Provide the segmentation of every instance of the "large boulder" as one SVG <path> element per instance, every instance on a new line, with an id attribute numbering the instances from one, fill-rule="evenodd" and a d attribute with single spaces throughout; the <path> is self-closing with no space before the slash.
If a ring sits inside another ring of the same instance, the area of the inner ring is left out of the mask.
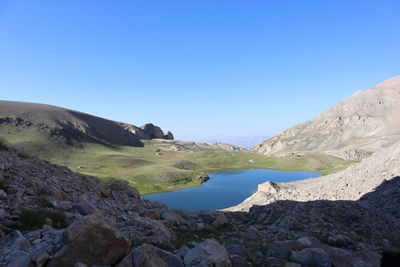
<path id="1" fill-rule="evenodd" d="M 160 127 L 154 125 L 150 123 L 149 123 L 140 127 L 150 138 L 151 139 L 157 138 L 160 139 L 164 137 L 164 134 Z"/>
<path id="2" fill-rule="evenodd" d="M 136 248 L 123 259 L 116 267 L 155 267 L 153 266 L 162 267 L 182 267 L 184 266 L 181 258 L 178 256 L 171 253 L 158 248 L 152 245 L 145 244 Z"/>
<path id="3" fill-rule="evenodd" d="M 133 240 L 137 240 L 141 242 L 145 242 L 152 243 L 164 246 L 173 246 L 172 242 L 176 239 L 175 233 L 171 230 L 170 230 L 160 221 L 145 217 L 132 217 L 126 224 L 121 230 L 126 233 L 129 238 Z"/>
<path id="4" fill-rule="evenodd" d="M 205 241 L 199 244 L 189 251 L 185 256 L 184 260 L 185 266 L 190 267 L 211 267 L 209 266 L 218 267 L 228 267 L 232 266 L 228 250 L 216 241 L 212 239 L 206 239 Z"/>
<path id="5" fill-rule="evenodd" d="M 306 248 L 300 251 L 293 251 L 290 256 L 289 259 L 293 262 L 298 263 L 302 265 L 308 266 L 323 267 L 331 267 L 332 263 L 328 254 L 323 249 L 319 248 Z"/>
<path id="6" fill-rule="evenodd" d="M 140 199 L 140 195 L 138 191 L 129 184 L 129 182 L 121 180 L 111 183 L 110 186 L 111 190 L 114 191 L 121 193 L 121 192 L 125 193 L 128 197 L 132 197 L 138 199 Z"/>
<path id="7" fill-rule="evenodd" d="M 201 210 L 198 216 L 199 216 L 206 225 L 210 225 L 216 227 L 222 226 L 228 223 L 228 220 L 223 212 L 221 212 L 213 210 Z"/>
<path id="8" fill-rule="evenodd" d="M 165 135 L 164 133 L 163 139 L 172 140 L 174 140 L 174 136 L 173 136 L 172 132 L 168 131 Z"/>
<path id="9" fill-rule="evenodd" d="M 94 265 L 109 265 L 116 264 L 122 257 L 128 253 L 129 249 L 129 243 L 119 230 L 108 224 L 100 215 L 91 214 L 75 222 L 67 228 L 64 234 L 64 245 L 56 254 L 49 264 L 49 267 L 63 267 L 72 266 L 77 262 L 83 263 L 89 266 Z"/>
<path id="10" fill-rule="evenodd" d="M 276 183 L 268 181 L 266 182 L 258 185 L 258 187 L 257 192 L 274 193 L 278 192 L 280 188 L 279 187 Z"/>

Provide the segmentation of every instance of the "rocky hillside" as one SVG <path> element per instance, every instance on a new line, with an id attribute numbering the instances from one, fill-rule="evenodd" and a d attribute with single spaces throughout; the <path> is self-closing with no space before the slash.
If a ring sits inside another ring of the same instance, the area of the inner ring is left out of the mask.
<path id="1" fill-rule="evenodd" d="M 391 185 L 385 183 L 358 201 L 313 201 L 309 202 L 279 201 L 269 205 L 252 207 L 248 212 L 234 212 L 202 211 L 198 213 L 171 210 L 162 204 L 141 200 L 136 190 L 120 180 L 107 185 L 93 177 L 75 173 L 66 168 L 54 165 L 40 159 L 23 157 L 11 151 L 3 150 L 0 155 L 0 266 L 58 266 L 116 266 L 167 267 L 186 266 L 328 266 L 379 266 L 381 260 L 388 261 L 395 254 L 385 253 L 397 251 L 400 243 L 399 205 L 387 204 L 399 202 L 400 187 L 397 179 L 391 179 Z M 390 178 L 392 169 L 385 174 Z"/>
<path id="2" fill-rule="evenodd" d="M 388 146 L 400 140 L 400 76 L 399 76 L 383 82 L 370 89 L 358 91 L 344 101 L 333 107 L 324 113 L 311 120 L 293 127 L 259 144 L 252 149 L 265 155 L 273 155 L 280 156 L 292 153 L 317 152 L 326 152 L 347 159 L 356 159 L 363 158 L 367 156 L 366 152 L 374 152 L 380 148 Z"/>
<path id="3" fill-rule="evenodd" d="M 43 135 L 43 138 L 51 140 L 55 138 L 61 138 L 71 145 L 75 142 L 97 143 L 109 145 L 141 146 L 140 138 L 148 140 L 156 138 L 173 139 L 172 132 L 165 133 L 158 127 L 151 124 L 147 124 L 141 127 L 137 127 L 133 125 L 113 121 L 77 111 L 67 109 L 49 105 L 9 101 L 0 101 L 0 126 L 3 135 L 7 138 L 7 133 L 13 134 L 16 130 L 20 136 L 22 131 L 27 133 L 21 137 L 22 142 L 29 143 L 33 135 Z"/>
<path id="4" fill-rule="evenodd" d="M 353 165 L 342 171 L 330 175 L 294 182 L 277 184 L 269 182 L 259 186 L 258 191 L 239 205 L 228 209 L 230 210 L 237 211 L 249 210 L 252 205 L 264 205 L 283 200 L 310 201 L 325 199 L 326 200 L 358 200 L 364 195 L 370 192 L 387 181 L 400 176 L 400 142 L 397 143 L 387 148 L 382 149 L 359 163 Z"/>
<path id="5" fill-rule="evenodd" d="M 225 143 L 217 142 L 219 143 L 212 143 L 190 142 L 186 141 L 170 140 L 159 140 L 160 142 L 160 149 L 166 151 L 173 151 L 177 152 L 182 151 L 192 151 L 193 149 L 212 150 L 226 151 L 230 152 L 237 151 L 245 151 L 246 149 L 233 145 Z"/>

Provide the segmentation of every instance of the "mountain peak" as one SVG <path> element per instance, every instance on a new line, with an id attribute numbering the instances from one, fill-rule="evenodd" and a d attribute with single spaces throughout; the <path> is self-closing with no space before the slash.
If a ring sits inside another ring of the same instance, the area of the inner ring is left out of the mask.
<path id="1" fill-rule="evenodd" d="M 332 153 L 333 150 L 336 155 L 345 155 L 346 158 L 360 155 L 364 157 L 366 152 L 374 152 L 383 147 L 388 146 L 400 140 L 400 108 L 398 104 L 400 101 L 400 75 L 387 80 L 370 89 L 358 91 L 346 99 L 315 118 L 286 130 L 279 134 L 257 145 L 254 150 L 266 155 L 289 155 L 295 152 L 323 152 Z"/>
<path id="2" fill-rule="evenodd" d="M 382 82 L 375 86 L 375 88 L 383 89 L 384 88 L 399 89 L 400 91 L 400 76 L 396 76 L 396 77 L 391 78 Z"/>

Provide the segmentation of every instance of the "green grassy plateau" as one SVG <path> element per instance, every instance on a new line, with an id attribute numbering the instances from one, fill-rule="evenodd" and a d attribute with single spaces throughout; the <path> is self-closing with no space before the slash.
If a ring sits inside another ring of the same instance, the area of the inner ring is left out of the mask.
<path id="1" fill-rule="evenodd" d="M 38 156 L 53 163 L 68 167 L 74 171 L 98 177 L 110 182 L 115 179 L 123 179 L 129 181 L 131 185 L 137 188 L 142 194 L 174 190 L 189 187 L 198 186 L 202 183 L 197 177 L 210 171 L 252 169 L 257 168 L 288 170 L 303 170 L 320 172 L 326 174 L 334 172 L 345 168 L 354 162 L 322 154 L 311 154 L 304 156 L 293 155 L 281 158 L 268 157 L 246 151 L 232 152 L 191 147 L 185 147 L 182 152 L 164 151 L 172 145 L 161 141 L 143 141 L 145 147 L 115 146 L 108 146 L 92 143 L 68 145 L 59 137 L 46 137 L 40 129 L 2 126 L 0 130 L 0 136 L 19 151 L 29 155 Z"/>

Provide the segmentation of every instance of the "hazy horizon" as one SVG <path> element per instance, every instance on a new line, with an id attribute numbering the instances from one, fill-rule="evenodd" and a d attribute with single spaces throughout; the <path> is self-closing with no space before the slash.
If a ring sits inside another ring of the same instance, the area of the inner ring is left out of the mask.
<path id="1" fill-rule="evenodd" d="M 369 88 L 387 79 L 400 74 L 400 54 L 398 49 L 400 41 L 400 3 L 396 1 L 336 1 L 332 2 L 312 1 L 217 1 L 151 1 L 141 2 L 133 1 L 109 2 L 87 1 L 45 1 L 7 0 L 0 3 L 0 85 L 1 99 L 49 104 L 81 111 L 108 119 L 140 125 L 150 122 L 174 133 L 176 139 L 197 141 L 250 142 L 271 136 L 287 128 L 312 118 L 349 96 L 357 90 Z"/>

